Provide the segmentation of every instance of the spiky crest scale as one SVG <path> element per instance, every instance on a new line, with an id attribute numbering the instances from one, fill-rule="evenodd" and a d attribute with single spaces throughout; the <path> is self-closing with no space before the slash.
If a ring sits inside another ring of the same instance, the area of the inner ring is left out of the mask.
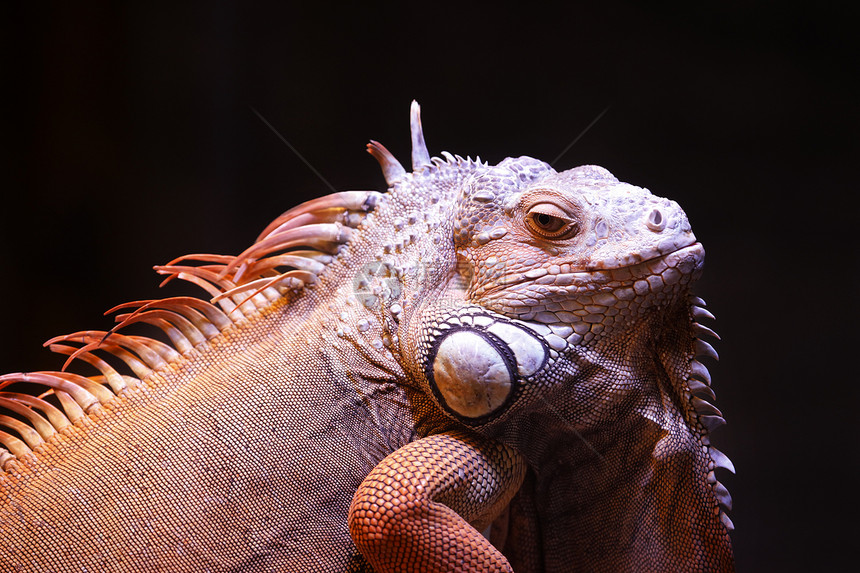
<path id="1" fill-rule="evenodd" d="M 413 172 L 418 173 L 431 164 L 431 158 L 426 146 L 421 122 L 420 111 L 420 106 L 414 99 L 411 105 L 410 121 L 412 145 L 412 162 Z"/>
<path id="2" fill-rule="evenodd" d="M 391 186 L 400 181 L 406 172 L 398 160 L 379 142 L 372 140 L 367 144 L 367 151 L 377 160 L 381 167 L 387 184 Z"/>

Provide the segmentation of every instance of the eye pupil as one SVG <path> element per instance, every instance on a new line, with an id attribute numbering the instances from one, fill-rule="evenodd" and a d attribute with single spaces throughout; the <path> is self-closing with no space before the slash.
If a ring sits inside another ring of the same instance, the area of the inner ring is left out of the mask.
<path id="1" fill-rule="evenodd" d="M 531 231 L 541 237 L 548 239 L 563 239 L 576 232 L 576 226 L 574 218 L 567 212 L 555 205 L 547 202 L 538 204 L 528 209 L 526 218 L 526 222 Z"/>

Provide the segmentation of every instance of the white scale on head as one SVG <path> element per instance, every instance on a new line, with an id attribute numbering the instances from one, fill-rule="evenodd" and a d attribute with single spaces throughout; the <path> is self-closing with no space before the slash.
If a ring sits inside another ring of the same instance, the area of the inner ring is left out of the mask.
<path id="1" fill-rule="evenodd" d="M 432 368 L 435 384 L 447 406 L 456 413 L 466 418 L 476 418 L 493 413 L 503 405 L 514 390 L 515 384 L 514 376 L 527 377 L 537 372 L 544 364 L 547 358 L 544 347 L 536 337 L 523 329 L 504 322 L 495 322 L 486 329 L 501 340 L 509 349 L 517 364 L 510 364 L 499 349 L 477 330 L 465 329 L 455 331 L 445 337 L 437 349 Z"/>

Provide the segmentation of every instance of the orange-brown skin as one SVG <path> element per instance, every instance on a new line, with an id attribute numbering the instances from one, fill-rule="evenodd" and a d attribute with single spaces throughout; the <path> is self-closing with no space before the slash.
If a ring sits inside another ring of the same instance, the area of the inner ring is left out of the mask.
<path id="1" fill-rule="evenodd" d="M 513 571 L 507 559 L 480 533 L 505 509 L 525 476 L 525 465 L 521 457 L 509 448 L 462 432 L 430 435 L 392 453 L 369 474 L 356 493 L 349 512 L 350 533 L 357 546 L 378 573 L 436 572 L 441 571 L 464 573 Z"/>

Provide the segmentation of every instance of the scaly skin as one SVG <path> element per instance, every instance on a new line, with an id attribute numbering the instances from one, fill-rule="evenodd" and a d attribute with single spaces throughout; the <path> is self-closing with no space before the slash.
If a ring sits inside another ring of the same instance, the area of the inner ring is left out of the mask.
<path id="1" fill-rule="evenodd" d="M 188 297 L 133 303 L 120 310 L 121 333 L 80 333 L 53 340 L 53 350 L 72 355 L 88 376 L 59 373 L 0 376 L 0 405 L 9 411 L 0 434 L 0 565 L 10 571 L 455 571 L 730 571 L 733 567 L 725 512 L 731 499 L 712 471 L 732 464 L 709 443 L 709 433 L 723 418 L 702 397 L 713 399 L 707 371 L 694 357 L 713 350 L 697 337 L 710 332 L 697 321 L 710 315 L 688 293 L 702 267 L 703 253 L 678 205 L 618 181 L 602 168 L 584 167 L 560 173 L 531 158 L 508 159 L 496 166 L 450 156 L 429 160 L 416 105 L 412 105 L 413 169 L 409 174 L 376 142 L 370 146 L 391 187 L 390 193 L 352 192 L 324 197 L 287 212 L 268 227 L 254 245 L 237 257 L 198 255 L 158 268 L 163 274 L 196 282 L 214 295 L 213 304 Z M 124 334 L 131 322 L 149 322 L 170 335 L 170 345 Z M 51 390 L 43 399 L 13 392 L 18 382 L 34 382 Z"/>
<path id="2" fill-rule="evenodd" d="M 350 511 L 351 534 L 358 547 L 377 571 L 395 571 L 401 573 L 416 571 L 512 571 L 508 562 L 479 531 L 484 529 L 505 509 L 520 486 L 526 469 L 521 457 L 501 444 L 454 431 L 449 433 L 428 436 L 395 451 L 373 470 L 356 493 Z"/>

